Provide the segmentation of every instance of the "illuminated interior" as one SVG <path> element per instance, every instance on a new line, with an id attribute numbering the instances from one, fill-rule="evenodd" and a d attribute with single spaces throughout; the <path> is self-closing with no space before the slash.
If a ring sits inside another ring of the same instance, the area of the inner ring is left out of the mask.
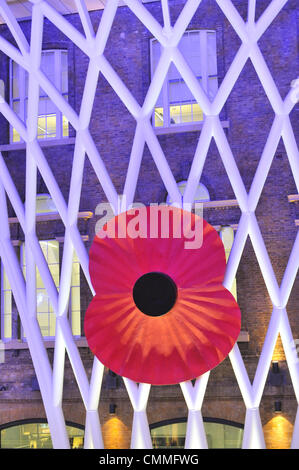
<path id="1" fill-rule="evenodd" d="M 12 426 L 8 425 L 0 430 L 0 448 L 29 449 L 53 448 L 52 441 L 48 424 L 45 422 L 31 422 L 29 423 L 20 424 Z M 70 447 L 74 449 L 83 447 L 84 434 L 84 430 L 78 427 L 67 425 L 66 427 L 70 443 Z"/>
<path id="2" fill-rule="evenodd" d="M 210 420 L 204 422 L 204 426 L 207 438 L 208 448 L 241 448 L 243 435 L 243 428 L 235 424 Z M 185 444 L 186 428 L 186 421 L 180 421 L 158 426 L 152 426 L 151 433 L 153 444 L 153 448 L 184 448 Z"/>
<path id="3" fill-rule="evenodd" d="M 43 338 L 51 338 L 55 337 L 56 325 L 56 317 L 49 297 L 38 268 L 36 266 L 36 288 L 37 310 L 37 317 Z M 81 311 L 80 288 L 80 263 L 75 251 L 74 253 L 72 267 L 72 271 L 69 312 L 72 334 L 77 337 L 81 337 Z M 8 340 L 12 338 L 12 327 L 13 301 L 12 290 L 3 265 L 2 266 L 1 284 L 2 322 L 2 340 Z M 60 249 L 58 240 L 41 240 L 39 243 L 56 287 L 59 291 L 60 267 Z M 49 194 L 38 194 L 36 198 L 36 213 L 39 215 L 45 215 L 53 213 L 57 214 L 57 210 L 53 201 Z M 26 279 L 26 274 L 25 243 L 21 243 L 20 256 L 23 273 Z M 27 338 L 22 328 L 21 335 L 23 339 Z"/>
<path id="4" fill-rule="evenodd" d="M 37 138 L 42 139 L 68 137 L 69 133 L 68 121 L 50 99 L 40 86 L 37 122 Z M 66 101 L 68 98 L 68 61 L 67 50 L 48 50 L 42 51 L 41 60 L 41 69 L 45 74 L 47 78 L 61 93 Z M 13 109 L 22 120 L 26 123 L 28 111 L 28 73 L 20 66 L 12 60 L 10 64 L 11 84 L 11 94 L 10 99 Z M 11 141 L 14 143 L 21 142 L 21 137 L 15 128 L 11 128 Z"/>

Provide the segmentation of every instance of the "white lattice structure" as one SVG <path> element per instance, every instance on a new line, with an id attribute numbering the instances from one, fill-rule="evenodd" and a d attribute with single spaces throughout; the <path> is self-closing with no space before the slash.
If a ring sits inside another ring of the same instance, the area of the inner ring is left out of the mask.
<path id="1" fill-rule="evenodd" d="M 211 139 L 214 138 L 242 213 L 226 271 L 225 286 L 231 288 L 248 234 L 252 242 L 273 306 L 273 311 L 253 382 L 251 384 L 237 344 L 230 353 L 230 360 L 247 410 L 243 444 L 243 448 L 264 448 L 265 444 L 259 412 L 259 407 L 277 337 L 280 333 L 297 401 L 299 400 L 299 365 L 286 307 L 299 265 L 299 235 L 296 239 L 280 287 L 277 281 L 260 231 L 255 212 L 279 140 L 282 136 L 296 184 L 299 192 L 299 155 L 289 116 L 298 98 L 299 88 L 296 80 L 286 98 L 282 99 L 272 78 L 257 42 L 285 4 L 287 0 L 273 0 L 255 23 L 255 0 L 249 0 L 247 23 L 242 19 L 230 0 L 216 0 L 219 6 L 241 40 L 241 45 L 214 99 L 211 103 L 176 46 L 179 42 L 196 10 L 200 7 L 201 0 L 187 0 L 175 24 L 171 25 L 167 0 L 162 0 L 164 27 L 159 24 L 139 0 L 126 0 L 126 4 L 164 48 L 159 62 L 142 106 L 140 106 L 104 56 L 105 47 L 118 5 L 118 0 L 108 0 L 98 30 L 94 33 L 84 0 L 75 0 L 84 31 L 84 36 L 45 0 L 33 0 L 31 40 L 29 44 L 5 0 L 0 0 L 0 13 L 5 20 L 17 44 L 18 49 L 0 36 L 0 49 L 29 73 L 28 121 L 25 126 L 5 101 L 1 98 L 0 111 L 20 135 L 26 144 L 26 203 L 22 203 L 2 155 L 0 155 L 0 255 L 5 267 L 25 332 L 40 388 L 51 432 L 54 447 L 69 447 L 62 407 L 63 381 L 66 349 L 75 375 L 86 411 L 85 448 L 103 448 L 98 412 L 99 398 L 104 366 L 95 358 L 90 383 L 87 377 L 67 319 L 73 253 L 75 249 L 91 289 L 88 267 L 88 255 L 77 227 L 77 220 L 86 152 L 110 203 L 116 208 L 118 196 L 89 131 L 89 126 L 99 73 L 105 77 L 136 121 L 136 130 L 123 193 L 129 206 L 133 201 L 144 147 L 147 143 L 171 200 L 182 204 L 178 188 L 151 124 L 152 112 L 172 60 L 206 115 L 183 197 L 186 202 L 192 202 L 203 168 Z M 249 192 L 247 193 L 218 116 L 249 57 L 275 113 L 275 117 Z M 49 20 L 90 58 L 80 113 L 76 113 L 41 71 L 40 64 L 44 16 Z M 37 139 L 37 124 L 40 85 L 76 130 L 75 146 L 68 204 L 67 205 Z M 37 169 L 40 171 L 65 226 L 65 236 L 59 294 L 54 283 L 41 250 L 36 233 L 36 185 Z M 182 383 L 181 388 L 189 411 L 187 425 L 186 448 L 207 448 L 201 409 L 209 376 L 205 373 L 193 386 L 191 382 Z M 50 365 L 36 316 L 36 297 L 35 274 L 37 265 L 57 316 L 54 360 L 53 369 Z M 151 448 L 151 440 L 146 411 L 150 385 L 124 380 L 134 411 L 131 447 L 136 448 Z M 6 203 L 6 194 L 11 202 L 25 235 L 27 267 L 26 283 L 11 242 Z M 299 448 L 299 414 L 297 414 L 291 447 Z"/>

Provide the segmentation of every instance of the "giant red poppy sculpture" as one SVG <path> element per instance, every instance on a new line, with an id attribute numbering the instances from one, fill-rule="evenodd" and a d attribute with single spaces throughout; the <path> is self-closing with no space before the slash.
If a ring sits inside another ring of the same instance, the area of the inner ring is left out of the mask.
<path id="1" fill-rule="evenodd" d="M 239 307 L 233 296 L 222 284 L 226 267 L 225 254 L 223 244 L 216 230 L 198 215 L 169 206 L 159 206 L 159 211 L 147 206 L 144 213 L 136 219 L 136 210 L 127 211 L 108 221 L 95 238 L 90 251 L 90 275 L 96 293 L 87 310 L 85 318 L 85 333 L 90 349 L 101 362 L 115 373 L 138 382 L 159 385 L 174 384 L 196 378 L 215 367 L 228 355 L 236 341 L 240 331 L 241 316 Z M 192 236 L 196 237 L 199 229 L 202 235 L 201 246 L 192 246 Z"/>

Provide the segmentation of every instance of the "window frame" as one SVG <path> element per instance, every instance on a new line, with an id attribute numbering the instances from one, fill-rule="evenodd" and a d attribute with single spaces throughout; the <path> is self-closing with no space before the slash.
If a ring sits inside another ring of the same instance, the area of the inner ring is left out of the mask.
<path id="1" fill-rule="evenodd" d="M 177 424 L 183 424 L 183 423 L 187 425 L 187 417 L 180 417 L 176 418 L 173 418 L 160 421 L 149 424 L 150 432 L 152 441 L 154 436 L 153 437 L 152 431 L 158 428 L 170 425 Z M 242 430 L 244 434 L 244 424 L 234 421 L 220 418 L 210 417 L 203 417 L 203 423 L 209 423 L 230 426 L 234 428 Z M 161 449 L 164 447 L 154 447 L 157 449 Z M 171 445 L 167 448 L 171 449 Z M 242 438 L 243 440 L 244 435 L 243 433 Z M 232 448 L 232 449 L 236 449 L 236 447 Z M 184 438 L 186 438 L 186 433 Z M 210 449 L 214 447 L 209 447 Z"/>
<path id="2" fill-rule="evenodd" d="M 47 419 L 43 418 L 40 418 L 36 417 L 38 418 L 30 418 L 11 421 L 1 424 L 0 425 L 0 449 L 6 447 L 2 447 L 3 438 L 2 437 L 2 431 L 4 431 L 10 428 L 27 425 L 28 424 L 43 424 L 49 426 Z M 83 432 L 83 435 L 77 437 L 82 437 L 84 443 L 84 440 L 85 426 L 81 424 L 73 422 L 73 421 L 66 420 L 65 425 L 70 428 L 76 429 Z M 74 436 L 69 436 L 69 439 L 73 437 Z"/>
<path id="3" fill-rule="evenodd" d="M 81 322 L 82 318 L 81 311 L 81 278 L 80 280 L 81 272 L 81 267 L 80 262 L 75 252 L 74 253 L 72 264 L 72 268 L 71 283 L 69 297 L 69 320 L 73 338 L 78 339 L 82 337 L 82 333 Z M 79 309 L 74 310 L 73 300 L 74 292 L 79 291 Z M 78 271 L 76 275 L 78 274 L 79 284 L 73 283 L 74 270 L 75 266 Z M 73 331 L 76 329 L 77 331 L 77 327 L 79 330 L 79 334 Z"/>
<path id="4" fill-rule="evenodd" d="M 9 282 L 4 266 L 3 262 L 0 258 L 1 274 L 1 300 L 0 304 L 1 312 L 1 341 L 3 342 L 7 342 L 11 340 L 12 339 L 12 335 L 13 327 L 12 329 L 13 315 L 13 296 L 12 289 L 9 283 Z M 9 292 L 10 294 L 10 300 L 11 310 L 8 314 L 5 310 L 5 293 L 6 293 Z M 10 336 L 5 336 L 5 330 L 6 316 L 9 315 L 10 317 Z M 4 286 L 4 278 L 5 276 L 8 284 L 9 284 L 9 288 L 5 289 Z"/>
<path id="5" fill-rule="evenodd" d="M 40 329 L 41 335 L 45 341 L 54 339 L 56 335 L 56 316 L 54 310 L 51 313 L 51 301 L 48 296 L 48 312 L 38 312 L 37 307 L 37 300 L 38 292 L 42 290 L 46 292 L 47 296 L 47 291 L 46 287 L 36 287 L 36 316 Z M 54 321 L 54 331 L 55 331 L 54 335 L 44 335 L 41 326 L 39 322 L 39 315 L 47 315 L 48 319 L 48 333 L 50 332 L 52 327 L 51 321 Z M 51 276 L 52 274 L 49 266 L 53 264 L 54 265 L 58 265 L 58 287 L 59 289 L 60 273 L 60 265 L 59 246 L 59 242 L 55 239 L 48 239 L 46 240 L 39 240 L 39 242 L 45 242 L 47 243 L 52 242 L 56 242 L 58 245 L 58 262 L 54 263 L 49 263 L 47 258 L 46 260 Z M 23 273 L 25 277 L 26 264 L 25 255 L 25 242 L 22 242 L 20 249 L 20 260 L 21 268 Z M 21 323 L 21 341 L 27 341 L 27 338 L 24 333 L 24 329 Z M 38 271 L 36 266 L 36 275 L 38 274 L 37 271 Z M 40 272 L 39 274 L 40 278 L 41 278 Z M 42 250 L 42 246 L 40 244 L 41 248 Z M 51 315 L 53 319 L 51 320 Z"/>
<path id="6" fill-rule="evenodd" d="M 54 53 L 54 82 L 53 84 L 64 97 L 68 100 L 69 88 L 68 59 L 69 53 L 67 48 L 51 48 L 47 49 L 43 49 L 41 53 Z M 14 103 L 19 102 L 20 110 L 19 108 L 19 113 L 15 112 L 26 125 L 27 116 L 26 109 L 26 102 L 28 102 L 28 95 L 26 95 L 26 75 L 28 72 L 16 62 L 18 74 L 19 98 L 13 98 L 13 83 L 14 77 L 13 70 L 14 62 L 11 58 L 9 61 L 9 100 L 11 108 L 14 109 Z M 42 98 L 46 98 L 50 100 L 55 111 L 56 119 L 55 136 L 45 134 L 36 136 L 38 140 L 51 140 L 69 138 L 69 125 L 67 128 L 67 135 L 63 135 L 63 114 L 51 99 L 46 95 L 41 95 L 41 88 L 40 86 L 39 95 L 39 100 Z M 66 68 L 67 74 L 67 91 L 62 92 L 62 54 L 66 52 L 67 58 L 67 64 Z M 15 144 L 25 142 L 20 135 L 20 140 L 13 140 L 14 133 L 14 129 L 12 125 L 9 125 L 9 140 L 10 144 Z M 55 113 L 43 114 L 37 117 L 44 116 L 49 116 Z"/>
<path id="7" fill-rule="evenodd" d="M 200 65 L 201 75 L 197 79 L 201 79 L 205 93 L 208 94 L 208 84 L 209 78 L 216 78 L 217 82 L 217 91 L 218 89 L 218 78 L 217 55 L 217 33 L 216 29 L 192 29 L 185 31 L 184 36 L 191 33 L 199 33 L 200 55 Z M 168 71 L 161 90 L 162 95 L 163 121 L 163 126 L 155 126 L 155 113 L 156 105 L 154 108 L 152 116 L 152 124 L 154 129 L 159 133 L 163 130 L 167 129 L 173 131 L 176 129 L 178 131 L 185 127 L 192 125 L 202 125 L 205 118 L 203 111 L 203 120 L 192 120 L 187 122 L 171 123 L 170 120 L 170 111 L 169 88 L 170 79 L 168 77 L 170 68 Z M 207 36 L 210 32 L 215 34 L 216 48 L 216 74 L 208 75 L 207 56 L 208 47 Z M 150 65 L 151 79 L 153 78 L 154 70 L 153 60 L 154 56 L 153 51 L 153 46 L 154 42 L 158 42 L 156 38 L 150 38 Z M 195 100 L 185 104 L 198 104 Z"/>
<path id="8" fill-rule="evenodd" d="M 210 201 L 210 194 L 207 187 L 200 181 L 197 186 L 196 193 L 200 188 L 205 193 L 206 197 L 203 199 L 198 199 L 196 197 L 193 203 L 203 203 L 209 201 Z M 181 194 L 181 195 L 183 199 L 185 189 L 187 184 L 187 180 L 180 180 L 182 181 L 177 181 L 177 185 L 178 189 Z M 172 202 L 169 194 L 167 193 L 166 199 L 166 203 L 170 205 Z M 183 192 L 182 190 L 183 187 Z"/>
<path id="9" fill-rule="evenodd" d="M 13 303 L 13 293 L 2 261 L 0 258 L 0 303 L 1 325 L 1 340 L 4 342 L 9 342 L 20 338 L 23 342 L 27 342 L 22 324 L 21 323 L 20 331 L 16 339 L 13 327 L 13 316 L 14 312 Z M 72 336 L 76 339 L 82 338 L 81 311 L 81 264 L 75 252 L 72 263 L 72 273 L 69 300 L 68 318 L 71 326 Z M 58 213 L 51 197 L 48 193 L 38 193 L 36 196 L 36 201 L 40 200 L 42 204 L 40 210 L 35 213 L 38 215 L 50 215 L 54 213 Z M 58 262 L 53 264 L 58 264 L 58 284 L 57 288 L 59 288 L 61 269 L 61 244 L 57 238 L 50 238 L 52 239 L 40 240 L 38 242 L 54 242 L 58 243 Z M 23 273 L 25 268 L 24 259 L 25 242 L 20 243 L 19 256 L 19 260 Z M 5 291 L 10 293 L 11 311 L 8 313 L 5 312 Z M 5 315 L 10 315 L 10 335 L 4 337 L 5 329 Z M 41 332 L 42 336 L 45 341 L 50 341 L 55 338 L 56 330 L 56 325 L 54 336 L 45 335 Z M 6 280 L 8 284 L 9 288 L 4 289 L 4 276 L 6 276 Z M 55 313 L 49 310 L 48 314 Z M 76 295 L 76 303 L 73 302 Z M 51 319 L 49 317 L 49 328 Z M 37 293 L 40 288 L 36 288 Z M 74 282 L 73 276 L 77 282 Z"/>

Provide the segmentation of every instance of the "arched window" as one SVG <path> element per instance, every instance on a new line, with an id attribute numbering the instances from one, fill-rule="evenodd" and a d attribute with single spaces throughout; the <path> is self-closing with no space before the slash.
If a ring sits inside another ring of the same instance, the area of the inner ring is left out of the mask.
<path id="1" fill-rule="evenodd" d="M 235 422 L 214 418 L 204 418 L 204 426 L 208 444 L 208 448 L 241 448 L 243 435 L 243 425 Z M 179 419 L 168 420 L 152 424 L 150 427 L 152 440 L 153 444 L 153 448 L 184 448 L 186 432 L 187 422 L 186 418 L 177 418 Z"/>
<path id="2" fill-rule="evenodd" d="M 37 133 L 38 139 L 51 138 L 59 138 L 68 137 L 69 133 L 68 128 L 68 122 L 66 118 L 48 96 L 40 86 L 38 110 Z M 64 99 L 68 100 L 68 54 L 67 50 L 53 49 L 42 51 L 41 60 L 41 69 L 49 80 L 61 94 Z M 28 112 L 28 73 L 20 66 L 12 60 L 10 62 L 10 100 L 11 106 L 15 112 L 24 123 L 26 123 Z M 20 142 L 21 138 L 16 129 L 10 127 L 10 142 Z"/>
<path id="3" fill-rule="evenodd" d="M 18 449 L 27 448 L 52 448 L 52 441 L 48 424 L 46 420 L 42 419 L 33 419 L 31 420 L 26 420 L 11 422 L 0 426 L 0 448 L 20 448 Z M 84 426 L 75 423 L 67 422 L 66 427 L 69 438 L 71 448 L 82 448 L 84 439 Z"/>
<path id="4" fill-rule="evenodd" d="M 210 199 L 209 191 L 203 183 L 199 183 L 197 187 L 194 199 L 194 203 L 209 201 Z M 188 182 L 184 180 L 177 183 L 178 189 L 183 197 L 184 193 L 187 183 Z M 171 204 L 173 202 L 168 194 L 166 200 L 167 204 Z"/>

